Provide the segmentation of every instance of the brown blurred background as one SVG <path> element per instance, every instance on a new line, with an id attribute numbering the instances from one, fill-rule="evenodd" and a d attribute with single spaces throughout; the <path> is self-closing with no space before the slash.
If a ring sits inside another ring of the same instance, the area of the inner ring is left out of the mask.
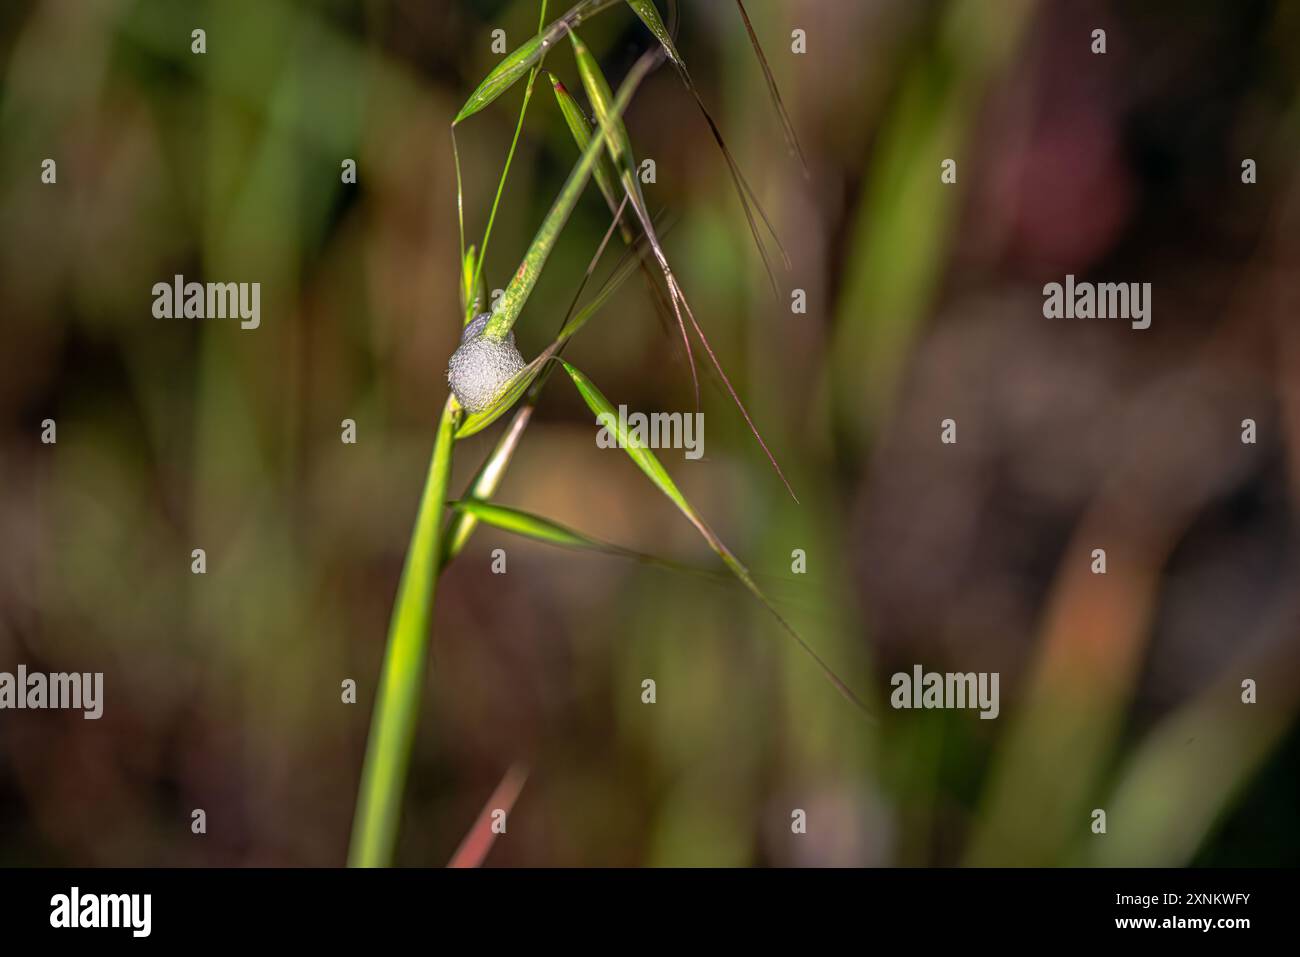
<path id="1" fill-rule="evenodd" d="M 397 863 L 444 865 L 510 764 L 531 772 L 490 865 L 1280 864 L 1300 861 L 1300 617 L 1295 520 L 1300 493 L 1300 101 L 1300 6 L 1292 3 L 750 0 L 747 6 L 808 157 L 808 180 L 791 157 L 733 2 L 661 4 L 698 86 L 791 254 L 774 300 L 709 129 L 670 68 L 647 79 L 626 115 L 635 151 L 658 166 L 646 199 L 674 221 L 665 246 L 699 320 L 802 501 L 791 503 L 723 390 L 706 378 L 704 460 L 665 453 L 668 469 L 804 635 L 881 715 L 864 724 L 739 587 L 480 531 L 442 580 Z M 514 49 L 536 31 L 537 2 L 51 0 L 5 4 L 0 25 L 0 670 L 104 671 L 105 713 L 0 711 L 0 865 L 340 865 L 344 858 L 387 622 L 459 331 L 456 196 L 448 123 L 494 63 L 493 29 Z M 621 545 L 712 567 L 699 536 L 621 453 L 598 449 L 582 400 L 554 378 L 497 498 Z M 565 352 L 610 398 L 635 410 L 689 410 L 693 397 L 685 358 L 635 277 Z M 484 271 L 489 289 L 504 287 L 577 155 L 548 88 L 539 83 L 504 193 Z M 609 219 L 592 188 L 567 227 L 515 332 L 527 358 L 549 343 Z M 518 114 L 522 83 L 458 129 L 468 237 L 480 237 Z M 929 670 L 1001 672 L 1001 715 L 888 709 L 889 676 L 919 663 Z M 262 327 L 151 317 L 153 283 L 186 279 L 262 282 Z M 1152 283 L 1153 324 L 1043 318 L 1041 286 L 1070 272 L 1081 280 Z M 621 5 L 579 28 L 614 84 L 653 39 Z M 495 440 L 495 429 L 457 444 L 456 494 Z M 559 46 L 545 65 L 578 91 L 570 50 Z M 207 810 L 208 834 L 190 834 L 190 809 Z M 1108 834 L 1089 832 L 1091 809 L 1107 809 Z M 938 442 L 943 418 L 958 421 L 957 445 Z M 494 547 L 507 548 L 508 574 L 490 574 Z M 808 811 L 808 834 L 791 834 L 791 809 Z M 341 419 L 357 421 L 357 445 L 339 442 Z M 790 574 L 793 548 L 807 551 L 808 574 Z M 790 313 L 792 288 L 806 290 L 808 314 Z M 189 573 L 195 547 L 207 550 L 207 575 Z M 1240 442 L 1242 419 L 1257 420 L 1258 444 Z M 1244 678 L 1259 682 L 1258 704 L 1240 702 Z M 357 185 L 339 182 L 344 158 L 358 162 Z M 206 29 L 207 54 L 189 52 L 193 28 Z M 44 418 L 57 421 L 58 444 L 40 444 Z M 642 679 L 656 679 L 658 703 L 641 704 Z M 939 182 L 945 158 L 958 160 L 957 184 Z M 339 701 L 345 678 L 358 682 L 358 704 Z M 1107 549 L 1107 575 L 1089 572 L 1097 547 Z M 57 184 L 40 181 L 44 158 L 57 160 Z M 793 29 L 807 31 L 807 54 L 791 53 Z M 1258 183 L 1242 184 L 1243 159 L 1257 162 Z"/>

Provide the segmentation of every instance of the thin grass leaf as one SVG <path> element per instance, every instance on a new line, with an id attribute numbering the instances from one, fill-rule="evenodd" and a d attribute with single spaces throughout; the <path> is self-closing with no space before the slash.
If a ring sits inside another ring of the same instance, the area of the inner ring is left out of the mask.
<path id="1" fill-rule="evenodd" d="M 668 289 L 670 302 L 685 346 L 692 375 L 696 408 L 699 408 L 699 387 L 690 340 L 683 314 L 688 317 L 714 368 L 772 466 L 794 501 L 799 502 L 790 484 L 723 369 L 694 315 L 687 299 L 670 266 L 649 216 L 636 174 L 635 161 L 626 129 L 621 122 L 605 122 L 611 113 L 609 87 L 595 59 L 575 32 L 571 32 L 570 37 L 581 77 L 596 117 L 600 121 L 610 155 L 662 272 Z"/>
<path id="2" fill-rule="evenodd" d="M 608 415 L 609 419 L 601 419 L 606 426 L 616 432 L 620 445 L 650 479 L 706 537 L 710 537 L 702 520 L 680 492 L 656 456 L 649 449 L 634 438 L 619 420 L 618 413 L 591 380 L 562 358 L 561 363 L 573 381 L 580 394 L 589 407 L 599 418 Z"/>
<path id="3" fill-rule="evenodd" d="M 613 100 L 611 89 L 596 60 L 575 30 L 569 35 L 580 77 L 598 122 L 609 129 L 606 140 L 611 161 L 621 177 L 626 173 L 634 174 L 628 192 L 634 204 L 644 207 L 644 199 L 641 193 L 639 180 L 635 176 L 635 170 L 629 134 L 621 117 L 612 115 L 611 105 Z"/>
<path id="4" fill-rule="evenodd" d="M 814 662 L 833 687 L 871 721 L 875 719 L 865 704 L 782 616 L 762 591 L 748 570 L 712 530 L 680 491 L 654 453 L 638 441 L 622 422 L 613 406 L 588 377 L 563 359 L 559 360 L 587 405 L 607 429 L 617 433 L 618 443 L 644 473 L 696 528 L 730 571 L 778 622 L 783 629 Z"/>
<path id="5" fill-rule="evenodd" d="M 538 61 L 543 52 L 543 34 L 537 34 L 510 53 L 493 69 L 472 94 L 453 121 L 453 127 L 483 109 L 507 90 Z"/>
<path id="6" fill-rule="evenodd" d="M 443 503 L 446 499 L 451 467 L 454 424 L 460 408 L 453 397 L 449 397 L 442 413 L 427 476 L 395 600 L 371 723 L 356 807 L 349 856 L 349 866 L 386 866 L 391 862 L 425 671 L 428 637 L 436 589 Z"/>
<path id="7" fill-rule="evenodd" d="M 545 56 L 546 50 L 543 46 L 535 65 L 531 68 L 523 99 L 512 140 L 504 163 L 485 229 L 472 286 L 477 288 L 482 278 L 482 273 L 490 238 L 504 189 L 521 134 L 527 112 L 533 93 L 536 79 Z M 538 36 L 540 41 L 547 9 L 547 0 L 542 0 L 539 13 Z M 465 321 L 467 325 L 475 316 L 467 312 Z"/>
<path id="8" fill-rule="evenodd" d="M 454 123 L 450 130 L 450 136 L 456 184 L 456 194 L 459 249 L 462 267 L 466 257 L 464 217 L 463 181 L 455 127 Z M 467 308 L 465 312 L 468 317 Z"/>
<path id="9" fill-rule="evenodd" d="M 472 317 L 478 301 L 475 265 L 476 246 L 472 245 L 465 252 L 463 259 L 461 283 L 461 299 L 462 311 L 466 317 L 466 325 Z"/>
<path id="10" fill-rule="evenodd" d="M 607 157 L 602 154 L 597 161 L 593 176 L 611 212 L 616 215 L 621 236 L 625 243 L 632 244 L 636 238 L 633 222 L 618 212 L 625 201 L 619 198 L 624 195 L 616 180 L 617 175 Z M 590 143 L 592 130 L 581 108 L 573 96 L 559 79 L 550 74 L 554 93 L 562 114 L 580 152 L 584 151 Z M 666 331 L 670 330 L 672 309 L 663 291 L 657 282 L 649 264 L 642 257 L 638 257 L 638 263 L 653 299 L 657 315 Z"/>
<path id="11" fill-rule="evenodd" d="M 632 204 L 668 286 L 670 302 L 677 321 L 692 378 L 695 407 L 699 408 L 699 382 L 692 348 L 678 302 L 680 291 L 651 222 L 637 175 L 629 136 L 624 124 L 611 118 L 611 98 L 610 87 L 593 56 L 576 32 L 570 32 L 570 38 L 581 79 L 598 122 L 605 133 L 604 137 L 611 161 L 616 170 L 625 192 Z"/>
<path id="12" fill-rule="evenodd" d="M 652 0 L 627 0 L 628 4 L 661 44 L 674 65 L 684 69 L 685 63 L 676 49 L 674 42 L 668 30 L 664 24 L 655 5 Z"/>
<path id="13" fill-rule="evenodd" d="M 593 138 L 573 169 L 538 230 L 518 269 L 502 295 L 498 298 L 484 330 L 484 334 L 501 340 L 510 331 L 527 301 L 560 233 L 586 184 L 602 145 L 601 139 Z M 614 119 L 620 117 L 636 89 L 654 64 L 659 54 L 645 54 L 635 63 L 621 86 L 610 113 Z M 606 121 L 601 119 L 602 130 Z"/>
<path id="14" fill-rule="evenodd" d="M 481 866 L 495 842 L 496 832 L 493 827 L 493 812 L 499 809 L 509 815 L 521 792 L 528 777 L 528 768 L 520 763 L 510 767 L 484 806 L 474 824 L 464 838 L 448 864 L 448 868 L 476 868 Z"/>
<path id="15" fill-rule="evenodd" d="M 566 526 L 528 512 L 479 499 L 470 498 L 449 502 L 449 507 L 463 513 L 469 514 L 484 523 L 496 528 L 549 545 L 575 550 L 588 551 L 635 561 L 639 563 L 716 580 L 723 579 L 731 582 L 731 576 L 724 572 L 714 572 L 595 539 Z"/>
<path id="16" fill-rule="evenodd" d="M 567 30 L 615 4 L 619 0 L 582 0 L 558 19 L 506 56 L 488 75 L 473 92 L 453 121 L 453 127 L 485 108 L 517 82 Z"/>
<path id="17" fill-rule="evenodd" d="M 560 80 L 552 74 L 548 74 L 561 113 L 581 155 L 591 142 L 592 131 L 580 106 Z M 618 206 L 621 189 L 615 185 L 615 174 L 607 157 L 602 154 L 596 161 L 592 175 L 611 210 Z M 630 229 L 626 223 L 620 222 L 623 238 L 630 242 L 632 238 Z"/>
<path id="18" fill-rule="evenodd" d="M 736 577 L 731 570 L 711 570 L 663 558 L 604 542 L 544 518 L 490 502 L 535 407 L 531 402 L 521 408 L 500 442 L 486 460 L 463 498 L 448 503 L 454 514 L 443 539 L 446 547 L 443 567 L 459 553 L 480 522 L 551 545 L 592 551 L 706 579 L 716 583 L 724 582 L 735 583 Z M 792 585 L 797 582 L 793 577 L 763 576 L 770 585 Z M 557 534 L 541 531 L 531 534 L 533 523 L 558 530 Z M 801 595 L 795 595 L 786 602 L 799 604 Z"/>
<path id="19" fill-rule="evenodd" d="M 755 209 L 776 246 L 787 271 L 791 266 L 790 259 L 770 219 L 741 171 L 712 116 L 703 102 L 685 64 L 651 0 L 627 0 L 628 4 L 660 43 L 705 120 L 726 162 L 756 247 L 760 255 L 774 297 L 781 298 L 773 269 L 754 214 Z"/>
<path id="20" fill-rule="evenodd" d="M 472 514 L 481 521 L 499 529 L 549 544 L 575 549 L 605 551 L 605 544 L 581 534 L 563 525 L 530 513 L 484 500 L 470 498 L 448 502 L 449 507 Z"/>
<path id="21" fill-rule="evenodd" d="M 770 97 L 778 114 L 788 146 L 792 155 L 797 158 L 805 179 L 811 179 L 805 157 L 780 93 L 773 74 L 744 5 L 743 0 L 736 0 L 737 6 L 746 28 L 750 41 L 761 67 L 769 92 Z M 649 3 L 651 0 L 636 0 L 636 2 Z"/>

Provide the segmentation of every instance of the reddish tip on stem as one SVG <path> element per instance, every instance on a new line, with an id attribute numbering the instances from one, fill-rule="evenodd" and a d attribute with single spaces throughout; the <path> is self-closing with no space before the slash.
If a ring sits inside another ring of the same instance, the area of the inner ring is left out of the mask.
<path id="1" fill-rule="evenodd" d="M 448 868 L 476 868 L 480 866 L 493 845 L 496 833 L 493 829 L 493 814 L 497 809 L 509 814 L 523 787 L 528 775 L 527 768 L 517 763 L 509 769 L 487 802 L 473 826 L 462 841 L 449 863 Z"/>

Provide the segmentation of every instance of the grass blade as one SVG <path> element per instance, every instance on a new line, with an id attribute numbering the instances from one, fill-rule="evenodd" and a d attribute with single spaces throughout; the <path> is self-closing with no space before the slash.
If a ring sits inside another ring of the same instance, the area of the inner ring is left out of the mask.
<path id="1" fill-rule="evenodd" d="M 582 80 L 596 116 L 601 123 L 612 162 L 618 170 L 625 190 L 632 204 L 667 284 L 671 304 L 682 336 L 691 370 L 695 396 L 695 407 L 699 409 L 699 387 L 690 340 L 683 315 L 687 315 L 714 368 L 772 466 L 793 499 L 798 502 L 797 497 L 722 367 L 694 316 L 684 293 L 675 277 L 650 219 L 636 174 L 635 161 L 626 129 L 621 122 L 606 122 L 611 113 L 609 87 L 594 58 L 575 32 L 571 32 L 570 37 Z"/>
<path id="2" fill-rule="evenodd" d="M 636 173 L 635 161 L 626 127 L 621 121 L 614 122 L 611 118 L 612 109 L 610 88 L 595 59 L 575 32 L 571 32 L 570 37 L 579 74 L 596 118 L 603 130 L 608 130 L 605 140 L 610 159 L 623 191 L 632 205 L 642 232 L 646 237 L 668 287 L 670 308 L 676 319 L 692 379 L 695 408 L 699 408 L 699 384 L 694 355 L 678 301 L 681 294 L 651 220 Z"/>
<path id="3" fill-rule="evenodd" d="M 616 215 L 621 236 L 626 244 L 632 244 L 636 238 L 631 221 L 618 212 L 627 199 L 620 199 L 622 192 L 617 183 L 617 174 L 613 169 L 608 158 L 603 155 L 598 159 L 593 175 L 610 211 Z M 586 149 L 591 140 L 592 130 L 581 108 L 570 92 L 559 79 L 551 75 L 553 90 L 563 116 L 580 153 Z M 655 304 L 656 312 L 666 332 L 670 330 L 672 310 L 671 306 L 659 285 L 648 262 L 638 256 L 638 263 Z"/>
<path id="4" fill-rule="evenodd" d="M 589 408 L 606 427 L 617 433 L 618 443 L 644 473 L 696 528 L 730 571 L 778 622 L 783 629 L 815 663 L 833 687 L 871 721 L 875 719 L 865 704 L 781 615 L 759 587 L 748 570 L 712 530 L 680 491 L 654 453 L 639 442 L 620 420 L 616 410 L 590 379 L 563 359 L 559 360 Z"/>
<path id="5" fill-rule="evenodd" d="M 539 33 L 509 54 L 493 69 L 472 94 L 453 121 L 453 127 L 483 109 L 506 91 L 538 61 L 544 51 L 543 43 L 544 35 Z"/>
<path id="6" fill-rule="evenodd" d="M 635 439 L 623 426 L 615 409 L 590 379 L 562 358 L 561 363 L 573 381 L 580 394 L 589 407 L 598 417 L 609 416 L 605 421 L 614 428 L 620 445 L 650 479 L 706 537 L 710 537 L 702 520 L 680 492 L 654 453 Z"/>
<path id="7" fill-rule="evenodd" d="M 577 145 L 580 154 L 585 152 L 591 141 L 591 129 L 578 103 L 560 80 L 552 74 L 548 74 L 560 111 Z M 607 157 L 600 155 L 595 162 L 592 175 L 612 212 L 618 206 L 621 190 L 615 184 L 615 174 Z M 623 238 L 630 242 L 632 238 L 630 228 L 620 220 Z"/>
<path id="8" fill-rule="evenodd" d="M 459 410 L 454 398 L 449 397 L 439 424 L 430 466 L 397 591 L 370 729 L 357 802 L 349 854 L 349 866 L 386 866 L 391 862 L 421 695 L 440 553 L 441 513 L 450 475 L 455 420 Z"/>
<path id="9" fill-rule="evenodd" d="M 540 227 L 522 262 L 502 295 L 498 298 L 484 330 L 485 335 L 503 338 L 511 329 L 523 308 L 559 235 L 587 182 L 602 144 L 600 139 L 593 138 L 573 169 Z M 611 111 L 614 118 L 621 116 L 635 90 L 654 64 L 658 54 L 645 54 L 635 63 L 621 86 Z M 602 120 L 602 131 L 606 123 Z"/>
<path id="10" fill-rule="evenodd" d="M 481 280 L 476 278 L 476 247 L 472 244 L 465 252 L 463 259 L 462 272 L 461 302 L 466 324 L 471 320 L 481 299 Z"/>
<path id="11" fill-rule="evenodd" d="M 506 56 L 488 75 L 473 92 L 453 121 L 453 127 L 485 108 L 504 93 L 541 59 L 543 55 L 567 30 L 575 27 L 583 21 L 615 4 L 618 0 L 582 0 L 558 19 Z"/>
<path id="12" fill-rule="evenodd" d="M 589 551 L 620 558 L 630 559 L 646 565 L 687 573 L 715 580 L 720 578 L 731 581 L 727 573 L 710 571 L 595 539 L 561 524 L 534 514 L 481 499 L 467 498 L 448 503 L 449 507 L 461 513 L 472 515 L 483 523 L 502 530 L 546 544 L 574 550 Z"/>
<path id="13" fill-rule="evenodd" d="M 477 287 L 482 280 L 482 272 L 490 238 L 510 168 L 518 145 L 528 108 L 532 97 L 536 79 L 547 48 L 542 47 L 535 64 L 530 71 L 516 126 L 498 183 L 497 190 L 489 214 L 471 288 Z M 546 14 L 547 0 L 542 0 L 540 10 L 538 28 L 538 38 L 540 42 Z M 467 311 L 465 319 L 466 325 L 475 317 Z"/>
<path id="14" fill-rule="evenodd" d="M 454 123 L 450 130 L 450 138 L 455 176 L 459 250 L 463 270 L 467 255 L 465 243 L 463 181 L 455 127 Z M 464 311 L 468 315 L 467 307 Z M 466 318 L 466 324 L 470 321 Z"/>
<path id="15" fill-rule="evenodd" d="M 580 77 L 591 104 L 596 118 L 603 128 L 607 128 L 606 142 L 611 160 L 620 177 L 631 175 L 631 181 L 623 183 L 635 206 L 645 207 L 639 181 L 635 176 L 635 169 L 629 136 L 625 125 L 620 117 L 614 115 L 611 107 L 613 95 L 606 79 L 590 50 L 575 31 L 569 35 Z"/>
<path id="16" fill-rule="evenodd" d="M 684 70 L 685 64 L 677 50 L 670 34 L 659 15 L 653 0 L 627 0 L 628 4 L 660 43 L 674 65 Z"/>
<path id="17" fill-rule="evenodd" d="M 560 524 L 530 513 L 480 499 L 469 498 L 447 503 L 450 507 L 473 515 L 481 521 L 499 529 L 549 544 L 575 549 L 604 551 L 610 547 Z"/>

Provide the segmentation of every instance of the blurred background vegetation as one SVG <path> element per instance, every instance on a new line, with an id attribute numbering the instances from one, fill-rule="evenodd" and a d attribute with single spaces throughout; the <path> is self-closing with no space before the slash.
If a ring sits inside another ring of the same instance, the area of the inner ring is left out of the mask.
<path id="1" fill-rule="evenodd" d="M 445 864 L 510 764 L 532 769 L 491 865 L 1277 864 L 1300 861 L 1300 617 L 1295 520 L 1300 488 L 1298 105 L 1300 4 L 754 0 L 747 5 L 808 156 L 809 180 L 789 156 L 736 7 L 727 1 L 662 5 L 702 94 L 792 255 L 772 298 L 720 154 L 675 74 L 662 67 L 643 86 L 625 118 L 636 150 L 658 166 L 646 199 L 674 221 L 665 246 L 703 327 L 802 501 L 792 503 L 721 388 L 705 388 L 705 460 L 663 457 L 682 487 L 830 664 L 881 713 L 866 725 L 738 587 L 604 558 L 561 552 L 482 528 L 443 579 L 397 857 L 399 864 Z M 0 712 L 0 864 L 341 865 L 387 622 L 460 327 L 451 118 L 494 63 L 493 29 L 514 49 L 537 30 L 535 0 L 51 0 L 4 4 L 0 29 L 0 669 L 104 671 L 105 714 Z M 694 531 L 621 453 L 599 450 L 582 401 L 558 378 L 551 383 L 497 498 L 612 542 L 702 565 L 711 557 Z M 637 278 L 565 353 L 615 401 L 643 411 L 690 409 L 690 372 Z M 503 287 L 577 155 L 548 89 L 538 84 L 484 269 L 489 289 Z M 577 209 L 515 331 L 526 358 L 549 343 L 609 218 L 594 186 Z M 467 235 L 480 236 L 523 97 L 522 83 L 460 128 Z M 888 710 L 889 675 L 919 663 L 932 670 L 1001 672 L 1001 716 Z M 1065 276 L 1154 284 L 1153 326 L 1044 320 L 1040 286 Z M 262 283 L 262 326 L 151 318 L 152 285 L 174 276 Z M 580 28 L 614 84 L 652 39 L 622 5 Z M 504 424 L 457 445 L 457 493 Z M 545 65 L 579 91 L 569 49 L 558 47 Z M 207 810 L 208 835 L 190 835 L 190 809 Z M 938 443 L 944 417 L 958 420 L 958 445 Z M 1108 549 L 1108 575 L 1089 573 L 1094 547 Z M 1088 831 L 1094 807 L 1108 810 L 1108 835 Z M 1259 681 L 1259 704 L 1240 703 L 1242 679 Z M 807 291 L 807 315 L 790 313 L 789 289 Z M 494 547 L 507 548 L 508 574 L 490 574 Z M 58 445 L 39 444 L 44 418 L 57 420 Z M 1259 421 L 1258 445 L 1240 443 L 1245 417 Z M 958 160 L 957 185 L 939 183 L 943 159 Z M 793 548 L 807 551 L 808 574 L 789 574 Z M 208 574 L 190 575 L 194 547 L 207 550 Z M 791 809 L 807 810 L 808 834 L 791 834 Z M 356 419 L 359 443 L 340 443 L 342 419 Z M 39 182 L 44 158 L 58 161 L 57 185 Z M 1089 52 L 1094 28 L 1108 30 L 1106 55 Z M 658 704 L 641 704 L 642 679 L 656 679 Z M 358 162 L 357 185 L 339 182 L 344 158 Z M 357 680 L 358 704 L 339 702 L 345 678 Z M 1240 182 L 1245 157 L 1258 162 L 1258 184 Z M 807 31 L 807 54 L 790 52 L 794 28 Z M 189 52 L 196 27 L 206 30 L 207 54 Z"/>

